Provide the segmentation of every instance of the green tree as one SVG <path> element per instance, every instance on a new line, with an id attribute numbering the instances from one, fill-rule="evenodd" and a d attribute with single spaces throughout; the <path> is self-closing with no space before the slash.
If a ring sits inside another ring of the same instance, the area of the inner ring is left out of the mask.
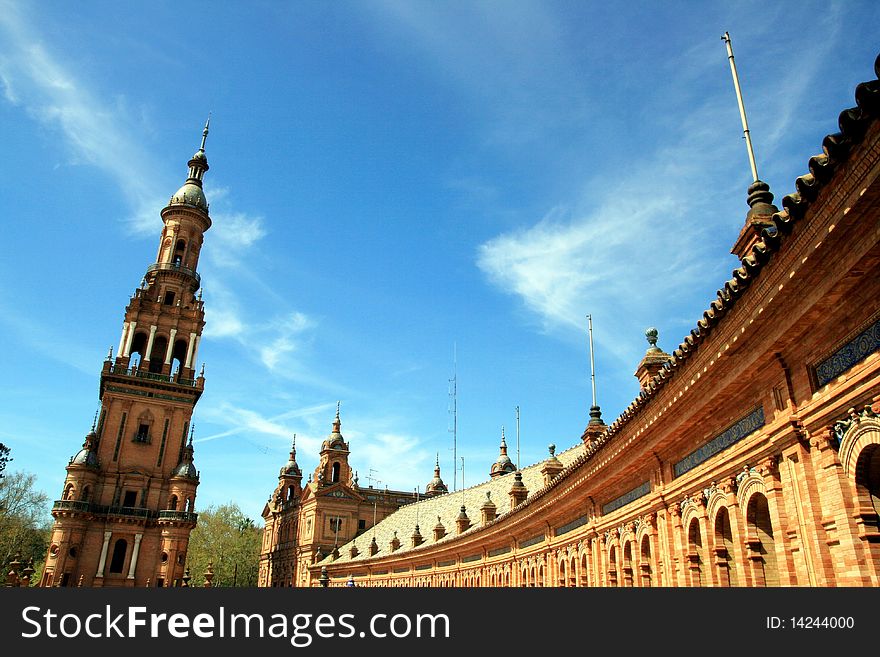
<path id="1" fill-rule="evenodd" d="M 256 527 L 254 521 L 247 517 L 233 501 L 216 507 L 212 506 L 199 512 L 198 522 L 190 537 L 187 562 L 191 577 L 190 586 L 203 586 L 204 576 L 209 563 L 213 564 L 213 585 L 223 587 L 237 586 L 242 587 L 256 586 L 258 574 L 261 530 Z"/>
<path id="2" fill-rule="evenodd" d="M 49 497 L 43 492 L 35 489 L 36 475 L 23 472 L 14 472 L 0 478 L 0 565 L 5 567 L 17 554 L 21 554 L 21 561 L 26 563 L 32 558 L 37 572 L 41 572 L 50 536 L 52 521 L 47 512 Z M 38 575 L 34 575 L 32 582 L 38 581 Z"/>
<path id="3" fill-rule="evenodd" d="M 0 480 L 4 477 L 4 473 L 7 463 L 12 459 L 8 456 L 10 452 L 10 448 L 6 446 L 2 443 L 0 443 Z"/>

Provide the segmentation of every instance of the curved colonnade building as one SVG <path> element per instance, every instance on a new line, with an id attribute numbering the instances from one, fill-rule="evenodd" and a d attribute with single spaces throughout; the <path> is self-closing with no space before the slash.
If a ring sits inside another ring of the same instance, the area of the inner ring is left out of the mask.
<path id="1" fill-rule="evenodd" d="M 491 480 L 457 493 L 431 489 L 426 499 L 383 512 L 384 518 L 352 530 L 353 538 L 326 549 L 287 555 L 297 562 L 297 576 L 281 583 L 273 579 L 271 563 L 281 555 L 273 534 L 284 517 L 294 537 L 298 504 L 268 505 L 261 584 L 311 586 L 778 586 L 880 586 L 880 303 L 880 81 L 874 79 L 855 88 L 856 106 L 840 113 L 840 132 L 825 137 L 820 155 L 809 158 L 807 170 L 777 210 L 767 185 L 758 180 L 750 187 L 748 219 L 732 250 L 742 261 L 682 343 L 668 354 L 655 347 L 656 334 L 648 332 L 651 345 L 636 372 L 643 391 L 615 421 L 605 426 L 595 408 L 579 444 L 518 472 L 493 467 Z M 348 491 L 319 482 L 342 499 Z M 880 56 L 874 71 L 880 77 Z"/>

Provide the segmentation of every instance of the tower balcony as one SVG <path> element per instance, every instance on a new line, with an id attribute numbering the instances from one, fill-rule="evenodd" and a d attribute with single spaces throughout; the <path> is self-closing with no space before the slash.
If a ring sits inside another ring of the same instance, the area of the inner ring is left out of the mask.
<path id="1" fill-rule="evenodd" d="M 158 512 L 158 518 L 159 522 L 176 522 L 191 523 L 195 524 L 197 522 L 198 514 L 184 511 L 168 510 L 162 510 Z"/>
<path id="2" fill-rule="evenodd" d="M 100 505 L 85 501 L 67 500 L 58 500 L 53 503 L 52 516 L 84 514 L 94 517 L 107 518 L 120 518 L 128 520 L 153 520 L 158 513 L 147 508 L 137 507 L 132 507 Z"/>
<path id="3" fill-rule="evenodd" d="M 109 366 L 105 365 L 105 373 L 165 383 L 170 383 L 193 388 L 198 387 L 198 379 L 191 379 L 181 377 L 179 372 L 176 376 L 173 374 L 164 374 L 151 372 L 145 369 L 135 368 L 128 368 L 124 364 L 114 363 L 109 363 Z"/>
<path id="4" fill-rule="evenodd" d="M 112 506 L 95 504 L 87 501 L 67 500 L 58 500 L 53 503 L 52 516 L 85 514 L 93 518 L 109 519 L 113 518 L 134 521 L 151 521 L 185 523 L 196 524 L 198 517 L 198 513 L 174 510 L 161 510 L 157 511 L 141 507 Z"/>
<path id="5" fill-rule="evenodd" d="M 154 263 L 147 268 L 147 277 L 151 274 L 162 272 L 167 272 L 172 274 L 189 280 L 192 292 L 198 290 L 201 285 L 200 280 L 200 276 L 195 270 L 188 268 L 176 263 Z"/>

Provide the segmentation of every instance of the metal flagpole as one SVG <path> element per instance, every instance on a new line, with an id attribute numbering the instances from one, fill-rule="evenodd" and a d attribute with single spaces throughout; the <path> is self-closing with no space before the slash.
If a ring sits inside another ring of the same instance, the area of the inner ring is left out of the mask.
<path id="1" fill-rule="evenodd" d="M 725 42 L 739 108 L 744 136 L 746 143 L 751 170 L 754 182 L 759 181 L 756 164 L 751 140 L 740 86 L 737 72 L 729 33 L 725 32 L 721 38 Z"/>

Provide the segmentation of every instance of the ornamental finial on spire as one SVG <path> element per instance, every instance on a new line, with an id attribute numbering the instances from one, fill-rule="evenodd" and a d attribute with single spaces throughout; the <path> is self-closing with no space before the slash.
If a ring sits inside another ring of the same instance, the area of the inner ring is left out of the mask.
<path id="1" fill-rule="evenodd" d="M 209 114 L 204 127 L 202 135 L 202 139 L 199 150 L 204 153 L 206 142 L 207 136 L 209 132 L 210 114 Z"/>

